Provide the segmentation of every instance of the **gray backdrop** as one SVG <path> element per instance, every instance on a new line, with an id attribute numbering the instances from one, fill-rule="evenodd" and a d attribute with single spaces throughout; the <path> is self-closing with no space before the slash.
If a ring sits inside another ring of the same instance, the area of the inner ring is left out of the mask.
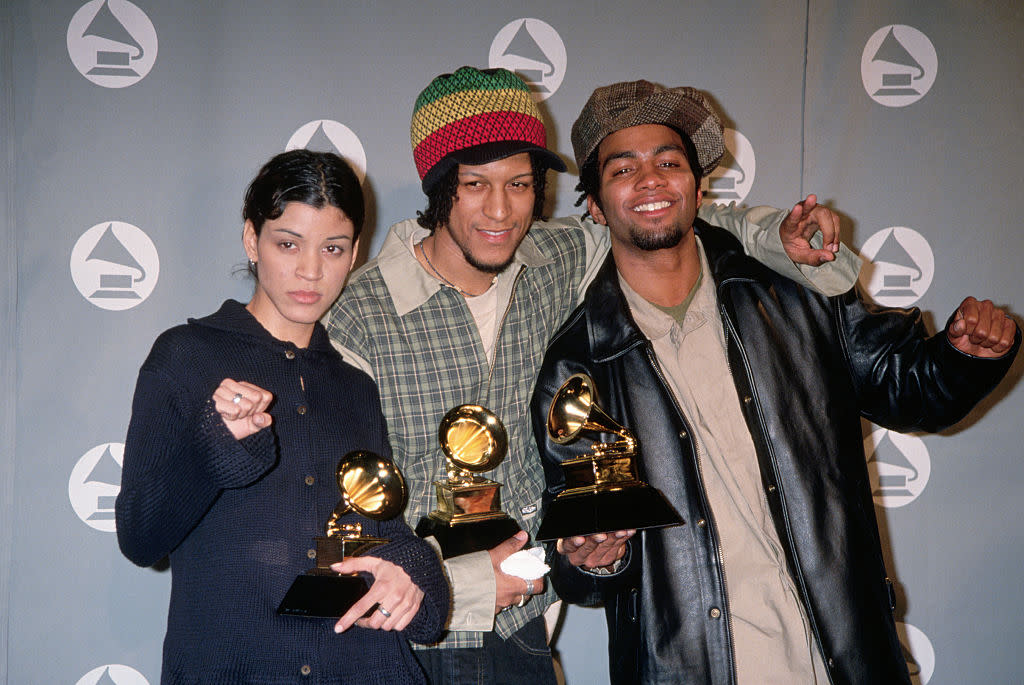
<path id="1" fill-rule="evenodd" d="M 1024 40 L 1024 6 L 1017 0 L 918 2 L 847 1 L 563 3 L 434 2 L 162 2 L 158 0 L 6 0 L 0 4 L 0 213 L 7 252 L 4 273 L 0 489 L 0 672 L 7 683 L 157 683 L 170 574 L 132 566 L 118 552 L 111 515 L 136 372 L 157 333 L 189 316 L 212 312 L 226 296 L 246 300 L 252 286 L 241 276 L 240 207 L 244 186 L 264 160 L 291 144 L 336 148 L 351 158 L 364 154 L 371 223 L 364 249 L 375 254 L 387 226 L 424 205 L 409 150 L 408 127 L 413 98 L 432 77 L 465 64 L 511 66 L 533 80 L 550 125 L 552 147 L 570 158 L 569 128 L 593 87 L 631 77 L 702 88 L 713 96 L 730 129 L 727 167 L 710 179 L 709 198 L 789 206 L 806 192 L 817 192 L 843 216 L 845 240 L 875 262 L 862 273 L 863 284 L 881 304 L 921 306 L 940 327 L 965 294 L 975 294 L 1024 308 L 1018 261 L 1024 252 L 1020 229 Z M 1024 604 L 1019 579 L 1022 562 L 1021 365 L 1018 361 L 1008 381 L 963 423 L 941 436 L 900 436 L 864 427 L 890 572 L 898 579 L 898 618 L 917 683 L 1016 683 Z M 606 681 L 603 613 L 573 608 L 565 618 L 556 645 L 572 685 Z M 552 213 L 572 212 L 574 177 L 553 179 Z"/>

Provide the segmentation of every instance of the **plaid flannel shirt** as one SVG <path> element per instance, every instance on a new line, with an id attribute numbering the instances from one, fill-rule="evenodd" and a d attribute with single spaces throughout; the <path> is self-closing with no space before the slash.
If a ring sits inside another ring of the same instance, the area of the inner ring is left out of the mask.
<path id="1" fill-rule="evenodd" d="M 428 234 L 411 219 L 392 226 L 377 257 L 355 272 L 325 323 L 333 342 L 368 363 L 370 375 L 377 381 L 395 461 L 405 476 L 410 495 L 405 516 L 412 527 L 437 506 L 433 482 L 446 477 L 446 463 L 436 436 L 442 415 L 458 404 L 479 403 L 494 412 L 506 426 L 510 446 L 505 460 L 486 476 L 502 484 L 502 508 L 533 536 L 537 528 L 544 477 L 530 423 L 529 401 L 548 340 L 579 302 L 610 247 L 605 228 L 573 217 L 534 223 L 518 249 L 510 271 L 514 279 L 511 297 L 500 320 L 492 370 L 475 322 L 462 295 L 429 275 L 417 261 L 410 245 Z M 835 262 L 812 271 L 794 265 L 786 256 L 776 229 L 786 213 L 766 207 L 744 208 L 704 204 L 699 216 L 739 236 L 747 251 L 781 273 L 831 294 L 847 290 L 855 280 L 860 261 L 846 249 Z M 521 608 L 513 606 L 495 617 L 495 631 L 503 640 L 544 611 L 556 597 L 549 588 Z M 435 646 L 445 648 L 481 647 L 483 633 L 453 630 Z"/>
<path id="2" fill-rule="evenodd" d="M 492 370 L 473 318 L 462 294 L 441 284 L 422 269 L 409 247 L 413 234 L 422 231 L 412 220 L 393 225 L 378 257 L 357 272 L 332 310 L 326 326 L 334 342 L 364 358 L 379 386 L 394 459 L 405 476 L 409 492 L 406 516 L 412 528 L 437 505 L 433 482 L 446 477 L 446 462 L 436 437 L 440 420 L 449 409 L 462 403 L 479 403 L 492 411 L 505 423 L 509 440 L 508 455 L 487 477 L 501 483 L 502 508 L 532 535 L 536 531 L 544 478 L 529 420 L 529 403 L 536 377 L 548 340 L 578 302 L 588 263 L 598 265 L 601 260 L 587 253 L 587 238 L 577 220 L 535 223 L 518 249 L 512 267 L 512 295 L 499 320 Z M 521 607 L 512 607 L 495 618 L 495 631 L 504 639 L 542 613 L 555 598 L 549 583 L 547 592 Z M 452 631 L 437 645 L 443 647 L 481 647 L 482 633 Z M 590 231 L 601 238 L 600 256 L 607 252 L 607 239 L 592 225 Z"/>

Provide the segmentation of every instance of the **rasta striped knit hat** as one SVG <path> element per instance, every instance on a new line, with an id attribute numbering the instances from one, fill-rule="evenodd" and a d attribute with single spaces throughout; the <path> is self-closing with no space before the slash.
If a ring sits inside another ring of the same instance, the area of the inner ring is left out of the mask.
<path id="1" fill-rule="evenodd" d="M 557 155 L 546 148 L 546 131 L 538 109 L 526 84 L 512 72 L 504 69 L 477 69 L 465 65 L 454 73 L 437 76 L 416 99 L 411 125 L 411 140 L 414 158 L 424 192 L 429 194 L 434 185 L 452 168 L 459 164 L 479 165 L 488 163 L 522 152 L 530 152 L 540 157 L 549 167 L 559 171 L 566 171 L 566 165 Z"/>

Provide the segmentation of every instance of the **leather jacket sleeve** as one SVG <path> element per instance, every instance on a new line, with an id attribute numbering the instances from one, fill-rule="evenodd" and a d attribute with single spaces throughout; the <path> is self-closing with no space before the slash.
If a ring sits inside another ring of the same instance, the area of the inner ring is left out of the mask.
<path id="1" fill-rule="evenodd" d="M 1008 353 L 997 359 L 982 359 L 960 352 L 948 340 L 945 327 L 935 335 L 927 338 L 920 310 L 887 309 L 862 301 L 854 289 L 834 299 L 834 310 L 862 416 L 881 426 L 903 432 L 911 430 L 934 432 L 945 428 L 963 419 L 974 405 L 994 389 L 1012 364 L 1021 342 L 1021 331 L 1017 331 L 1014 346 Z"/>

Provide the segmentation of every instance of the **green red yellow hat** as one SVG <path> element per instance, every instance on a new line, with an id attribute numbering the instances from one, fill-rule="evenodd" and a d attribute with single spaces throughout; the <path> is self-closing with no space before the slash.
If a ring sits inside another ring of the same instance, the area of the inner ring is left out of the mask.
<path id="1" fill-rule="evenodd" d="M 434 185 L 453 167 L 459 164 L 484 164 L 522 152 L 529 152 L 539 157 L 551 169 L 566 171 L 565 164 L 557 155 L 546 148 L 546 130 L 538 109 L 526 84 L 512 72 L 504 69 L 478 69 L 466 66 L 453 73 L 437 76 L 416 99 L 411 125 L 411 140 L 414 158 L 424 192 L 429 193 Z"/>

